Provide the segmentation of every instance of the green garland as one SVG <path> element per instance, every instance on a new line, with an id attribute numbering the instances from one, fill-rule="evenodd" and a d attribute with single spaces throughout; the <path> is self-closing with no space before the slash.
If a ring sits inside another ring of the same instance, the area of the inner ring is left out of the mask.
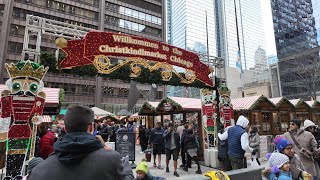
<path id="1" fill-rule="evenodd" d="M 156 109 L 157 110 L 158 110 L 162 107 L 165 102 L 170 102 L 174 108 L 175 106 L 177 110 L 178 109 L 183 109 L 181 105 L 176 102 L 168 97 L 167 97 L 163 99 L 162 99 L 160 103 L 158 105 Z"/>
<path id="2" fill-rule="evenodd" d="M 93 77 L 98 74 L 103 77 L 113 80 L 119 79 L 125 82 L 129 82 L 133 79 L 138 82 L 143 84 L 146 83 L 152 84 L 152 83 L 160 85 L 184 86 L 189 87 L 205 88 L 212 89 L 216 89 L 219 82 L 219 78 L 215 78 L 215 82 L 216 86 L 215 87 L 211 87 L 196 79 L 193 83 L 187 84 L 181 83 L 180 78 L 176 74 L 172 73 L 172 78 L 168 81 L 163 81 L 161 75 L 161 71 L 157 70 L 150 72 L 146 67 L 141 67 L 141 71 L 140 75 L 136 78 L 130 77 L 131 71 L 130 65 L 127 64 L 116 70 L 110 74 L 99 74 L 96 68 L 92 65 L 87 65 L 79 67 L 76 67 L 72 69 L 59 69 L 58 65 L 65 56 L 61 51 L 57 62 L 54 54 L 46 52 L 41 52 L 40 59 L 40 64 L 49 67 L 49 72 L 56 73 L 60 73 L 71 74 L 81 76 L 86 76 Z M 184 73 L 179 74 L 184 77 Z"/>

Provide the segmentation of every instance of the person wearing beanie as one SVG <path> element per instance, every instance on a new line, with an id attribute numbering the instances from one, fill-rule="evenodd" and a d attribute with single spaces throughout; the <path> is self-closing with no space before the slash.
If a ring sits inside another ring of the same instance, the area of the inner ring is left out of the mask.
<path id="1" fill-rule="evenodd" d="M 156 177 L 151 175 L 149 171 L 147 163 L 145 159 L 143 159 L 142 162 L 137 165 L 136 170 L 136 176 L 135 180 L 164 180 L 164 178 L 162 177 Z"/>
<path id="2" fill-rule="evenodd" d="M 249 124 L 249 120 L 245 117 L 241 115 L 240 115 L 235 126 L 228 126 L 231 128 L 226 128 L 226 131 L 223 133 L 218 133 L 218 136 L 220 140 L 228 140 L 228 155 L 231 163 L 232 169 L 232 170 L 241 169 L 245 167 L 245 152 L 249 152 L 251 153 L 256 150 L 250 147 L 249 144 L 249 139 L 248 134 L 246 131 L 246 129 Z"/>
<path id="3" fill-rule="evenodd" d="M 270 164 L 272 168 L 271 172 L 272 172 L 269 177 L 269 179 L 275 179 L 272 177 L 277 177 L 278 180 L 293 180 L 290 169 L 289 158 L 285 155 L 281 153 L 279 153 L 275 152 L 277 153 L 272 153 L 268 161 L 268 164 Z"/>
<path id="4" fill-rule="evenodd" d="M 285 155 L 289 158 L 290 168 L 293 178 L 293 180 L 298 180 L 303 179 L 303 174 L 306 174 L 305 169 L 298 155 L 296 154 L 295 153 L 293 149 L 293 144 L 289 141 L 283 137 L 278 137 L 274 139 L 274 144 L 276 145 L 277 151 L 277 152 L 281 153 Z M 271 170 L 271 166 L 269 163 L 267 167 L 266 166 L 266 171 L 267 169 Z"/>
<path id="5" fill-rule="evenodd" d="M 286 132 L 283 136 L 290 142 L 292 142 L 294 152 L 298 155 L 301 160 L 302 163 L 305 168 L 306 172 L 310 173 L 315 179 L 319 179 L 317 177 L 317 173 L 315 163 L 313 156 L 315 155 L 319 155 L 320 154 L 320 150 L 318 147 L 317 141 L 316 140 L 312 133 L 299 128 L 301 124 L 300 120 L 294 119 L 295 120 L 291 120 L 289 132 Z"/>

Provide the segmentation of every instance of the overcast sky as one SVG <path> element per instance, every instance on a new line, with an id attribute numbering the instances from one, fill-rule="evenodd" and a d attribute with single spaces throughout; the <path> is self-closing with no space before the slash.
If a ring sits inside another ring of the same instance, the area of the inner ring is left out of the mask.
<path id="1" fill-rule="evenodd" d="M 273 24 L 272 18 L 271 5 L 270 0 L 261 0 L 262 8 L 263 19 L 264 23 L 264 27 L 266 43 L 266 50 L 267 56 L 274 55 L 276 55 L 276 50 L 274 37 Z"/>

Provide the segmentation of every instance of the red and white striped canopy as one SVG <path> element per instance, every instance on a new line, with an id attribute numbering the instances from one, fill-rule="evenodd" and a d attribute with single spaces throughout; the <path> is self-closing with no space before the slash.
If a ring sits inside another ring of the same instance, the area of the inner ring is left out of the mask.
<path id="1" fill-rule="evenodd" d="M 47 115 L 43 115 L 42 118 L 43 116 L 43 121 L 41 122 L 48 123 L 52 122 L 52 120 L 51 116 Z"/>
<path id="2" fill-rule="evenodd" d="M 261 96 L 261 95 L 259 96 L 254 96 L 241 98 L 231 99 L 231 103 L 232 103 L 234 111 L 235 110 L 249 110 L 256 102 Z"/>
<path id="3" fill-rule="evenodd" d="M 48 104 L 58 105 L 59 103 L 59 93 L 60 89 L 58 88 L 44 88 L 43 91 L 45 92 L 46 96 L 45 103 Z M 0 84 L 0 92 L 8 88 L 6 87 L 8 86 L 1 84 Z"/>
<path id="4" fill-rule="evenodd" d="M 289 100 L 290 102 L 291 103 L 296 107 L 300 101 L 302 99 L 291 99 L 293 100 Z"/>
<path id="5" fill-rule="evenodd" d="M 190 98 L 174 97 L 168 97 L 172 100 L 181 105 L 181 107 L 185 110 L 200 110 L 202 108 L 201 105 L 201 101 L 200 99 Z"/>
<path id="6" fill-rule="evenodd" d="M 277 98 L 269 98 L 269 102 L 270 101 L 275 105 L 277 106 L 279 102 L 283 99 L 283 97 L 279 97 Z"/>

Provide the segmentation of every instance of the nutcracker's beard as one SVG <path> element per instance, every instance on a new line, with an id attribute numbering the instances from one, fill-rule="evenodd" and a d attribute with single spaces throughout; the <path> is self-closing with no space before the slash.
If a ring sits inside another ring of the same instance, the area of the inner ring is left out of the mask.
<path id="1" fill-rule="evenodd" d="M 11 95 L 16 95 L 20 96 L 24 95 L 29 96 L 35 96 L 32 92 L 28 91 L 19 91 Z"/>

